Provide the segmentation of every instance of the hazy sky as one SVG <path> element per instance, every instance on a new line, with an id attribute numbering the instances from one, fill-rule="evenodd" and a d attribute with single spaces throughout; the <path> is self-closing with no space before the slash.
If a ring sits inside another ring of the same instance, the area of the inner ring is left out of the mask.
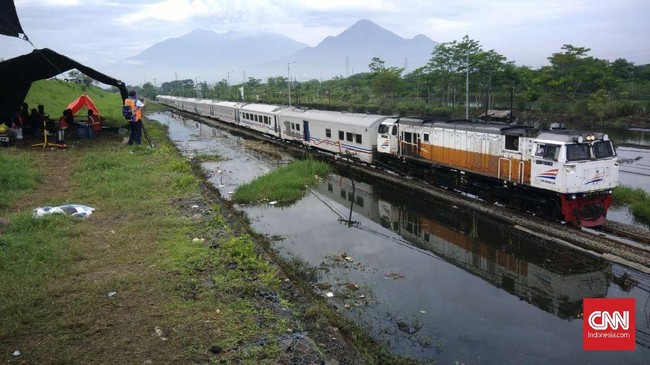
<path id="1" fill-rule="evenodd" d="M 518 64 L 536 68 L 547 63 L 547 57 L 560 50 L 563 44 L 591 48 L 590 56 L 611 60 L 622 57 L 636 64 L 650 64 L 650 0 L 500 0 L 496 1 L 462 0 L 184 0 L 16 0 L 15 5 L 24 31 L 37 48 L 50 48 L 100 71 L 102 67 L 135 55 L 157 42 L 184 35 L 197 27 L 223 33 L 231 30 L 248 31 L 266 31 L 285 35 L 314 47 L 328 35 L 337 35 L 360 19 L 368 19 L 404 38 L 410 38 L 422 33 L 438 43 L 459 40 L 465 35 L 480 42 L 484 50 L 492 49 Z M 14 37 L 0 36 L 0 57 L 6 59 L 31 52 L 33 48 L 29 43 Z"/>

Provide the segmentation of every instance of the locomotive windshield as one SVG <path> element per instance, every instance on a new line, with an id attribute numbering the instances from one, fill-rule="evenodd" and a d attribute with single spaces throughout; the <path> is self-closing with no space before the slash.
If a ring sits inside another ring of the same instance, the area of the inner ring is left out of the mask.
<path id="1" fill-rule="evenodd" d="M 379 126 L 378 133 L 383 134 L 388 134 L 389 130 L 389 126 L 387 125 L 382 124 Z"/>
<path id="2" fill-rule="evenodd" d="M 615 155 L 613 147 L 610 141 L 599 141 L 593 143 L 593 148 L 594 154 L 596 159 L 601 159 L 613 157 Z"/>
<path id="3" fill-rule="evenodd" d="M 613 147 L 610 141 L 597 141 L 592 144 L 586 143 L 572 144 L 566 145 L 566 157 L 567 161 L 577 161 L 595 159 L 601 159 L 610 158 L 615 155 Z"/>
<path id="4" fill-rule="evenodd" d="M 578 144 L 572 144 L 566 145 L 566 157 L 567 161 L 572 161 L 587 160 L 591 159 L 591 152 L 590 145 L 586 143 L 580 143 Z"/>

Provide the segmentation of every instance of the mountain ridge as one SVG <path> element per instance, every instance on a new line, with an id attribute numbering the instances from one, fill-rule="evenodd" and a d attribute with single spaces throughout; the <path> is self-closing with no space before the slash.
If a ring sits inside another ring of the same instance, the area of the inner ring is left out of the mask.
<path id="1" fill-rule="evenodd" d="M 212 84 L 224 79 L 233 85 L 243 82 L 249 77 L 265 80 L 269 77 L 287 76 L 290 66 L 292 79 L 303 81 L 311 79 L 327 79 L 338 76 L 348 76 L 353 73 L 368 72 L 368 65 L 374 56 L 384 60 L 387 67 L 413 65 L 412 69 L 425 65 L 438 43 L 419 33 L 411 39 L 405 39 L 367 19 L 361 19 L 337 35 L 329 36 L 313 47 L 279 34 L 264 32 L 253 33 L 234 31 L 219 33 L 199 27 L 179 37 L 166 39 L 152 45 L 140 53 L 125 60 L 117 68 L 122 67 L 120 74 L 132 73 L 142 74 L 144 78 L 166 81 L 189 78 L 199 82 L 204 81 Z"/>

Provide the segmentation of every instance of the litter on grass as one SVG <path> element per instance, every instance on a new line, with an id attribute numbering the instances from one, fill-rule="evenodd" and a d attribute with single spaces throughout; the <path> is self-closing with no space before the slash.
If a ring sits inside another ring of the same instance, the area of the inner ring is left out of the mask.
<path id="1" fill-rule="evenodd" d="M 64 214 L 69 215 L 75 218 L 85 218 L 91 214 L 95 209 L 87 206 L 75 204 L 69 204 L 53 207 L 48 206 L 35 208 L 32 217 L 37 218 L 50 214 Z"/>

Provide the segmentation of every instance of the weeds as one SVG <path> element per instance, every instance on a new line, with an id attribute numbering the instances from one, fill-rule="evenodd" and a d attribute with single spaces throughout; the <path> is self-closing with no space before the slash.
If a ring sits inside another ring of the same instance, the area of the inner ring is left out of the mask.
<path id="1" fill-rule="evenodd" d="M 637 220 L 646 224 L 650 224 L 650 194 L 640 188 L 635 189 L 628 186 L 619 186 L 613 190 L 613 203 L 616 205 L 627 205 L 632 214 Z"/>
<path id="2" fill-rule="evenodd" d="M 325 163 L 307 159 L 293 162 L 287 166 L 275 170 L 264 176 L 258 178 L 247 184 L 239 186 L 232 197 L 232 200 L 239 203 L 251 203 L 268 200 L 272 201 L 276 201 L 281 204 L 290 204 L 300 199 L 304 194 L 308 187 L 316 183 L 319 178 L 327 174 L 331 171 L 331 166 Z"/>

